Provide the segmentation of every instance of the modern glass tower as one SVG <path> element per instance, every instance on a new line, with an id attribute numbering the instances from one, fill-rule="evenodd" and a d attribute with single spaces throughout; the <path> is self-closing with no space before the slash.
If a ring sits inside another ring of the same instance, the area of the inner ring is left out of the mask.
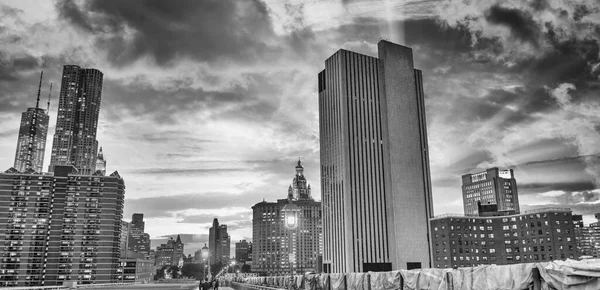
<path id="1" fill-rule="evenodd" d="M 431 262 L 428 218 L 432 215 L 431 190 L 424 99 L 421 71 L 413 68 L 412 49 L 386 41 L 379 41 L 378 46 L 378 58 L 341 49 L 325 61 L 325 68 L 318 76 L 321 168 L 321 183 L 324 241 L 323 271 L 332 273 L 377 271 L 429 267 Z"/>
<path id="2" fill-rule="evenodd" d="M 49 171 L 53 172 L 56 165 L 73 165 L 79 170 L 79 174 L 90 175 L 95 172 L 98 143 L 96 136 L 100 108 L 103 78 L 103 73 L 96 69 L 82 68 L 76 65 L 64 65 L 59 100 L 59 104 L 55 134 L 53 140 L 52 154 Z"/>
<path id="3" fill-rule="evenodd" d="M 20 126 L 14 163 L 14 168 L 21 172 L 32 170 L 36 172 L 42 172 L 46 143 L 49 119 L 48 113 L 46 110 L 39 108 L 39 104 L 43 72 L 41 72 L 40 81 L 37 96 L 36 106 L 28 108 L 22 115 Z"/>

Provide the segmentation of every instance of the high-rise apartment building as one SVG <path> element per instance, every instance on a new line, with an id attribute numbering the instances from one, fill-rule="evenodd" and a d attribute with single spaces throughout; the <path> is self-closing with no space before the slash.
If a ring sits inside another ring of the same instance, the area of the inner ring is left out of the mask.
<path id="1" fill-rule="evenodd" d="M 359 272 L 430 267 L 430 242 L 428 236 L 428 219 L 432 214 L 431 191 L 424 99 L 421 71 L 413 67 L 412 49 L 386 41 L 379 41 L 377 58 L 341 49 L 325 61 L 325 68 L 318 76 L 321 168 L 321 188 L 323 208 L 324 251 L 323 260 L 324 272 Z"/>
<path id="2" fill-rule="evenodd" d="M 39 86 L 37 96 L 36 106 L 28 108 L 25 112 L 22 113 L 14 163 L 14 168 L 22 173 L 28 170 L 32 170 L 39 173 L 43 171 L 43 164 L 49 120 L 49 116 L 46 110 L 39 108 L 40 97 L 43 72 L 41 73 Z"/>
<path id="3" fill-rule="evenodd" d="M 468 216 L 479 216 L 478 205 L 493 205 L 497 206 L 497 211 L 509 214 L 519 214 L 519 206 L 517 186 L 513 170 L 500 170 L 497 168 L 490 168 L 483 172 L 472 174 L 467 174 L 462 176 L 462 186 L 464 213 Z"/>
<path id="4" fill-rule="evenodd" d="M 560 259 L 577 259 L 579 255 L 577 248 L 576 234 L 571 210 L 567 208 L 546 208 L 528 211 L 518 214 L 506 215 L 501 214 L 490 216 L 475 216 L 445 215 L 431 219 L 433 245 L 433 266 L 437 268 L 466 267 L 494 264 L 500 265 L 549 261 Z"/>
<path id="5" fill-rule="evenodd" d="M 227 231 L 227 225 L 219 225 L 218 219 L 216 217 L 213 221 L 213 226 L 209 230 L 209 260 L 210 264 L 219 264 L 226 265 L 229 263 L 230 255 L 230 245 L 231 241 Z"/>
<path id="6" fill-rule="evenodd" d="M 109 176 L 91 175 L 79 175 L 73 166 L 57 166 L 53 173 L 18 172 L 13 167 L 0 175 L 0 221 L 0 243 L 4 244 L 0 266 L 0 286 L 43 286 L 61 285 L 68 281 L 75 281 L 80 284 L 117 282 L 118 277 L 121 223 L 123 211 L 125 185 L 123 180 L 116 171 Z"/>
<path id="7" fill-rule="evenodd" d="M 310 187 L 303 173 L 304 168 L 298 160 L 295 174 L 286 199 L 280 199 L 275 202 L 269 202 L 263 201 L 252 206 L 253 215 L 252 271 L 268 275 L 285 275 L 290 273 L 290 266 L 293 266 L 295 273 L 316 272 L 321 269 L 318 258 L 322 253 L 323 234 L 322 229 L 322 214 L 321 203 L 313 200 Z M 293 230 L 285 228 L 285 215 L 283 208 L 291 202 L 298 206 L 298 228 Z M 290 254 L 296 258 L 290 261 Z"/>
<path id="8" fill-rule="evenodd" d="M 82 68 L 76 65 L 64 65 L 63 70 L 59 100 L 57 119 L 49 171 L 53 172 L 56 165 L 74 165 L 82 175 L 92 175 L 96 170 L 96 165 L 98 149 L 98 142 L 96 138 L 101 99 L 103 79 L 103 73 L 96 69 Z"/>
<path id="9" fill-rule="evenodd" d="M 241 240 L 240 242 L 236 243 L 235 244 L 235 258 L 237 262 L 238 263 L 242 264 L 249 260 L 251 252 L 252 243 L 250 241 L 250 243 L 245 240 Z"/>

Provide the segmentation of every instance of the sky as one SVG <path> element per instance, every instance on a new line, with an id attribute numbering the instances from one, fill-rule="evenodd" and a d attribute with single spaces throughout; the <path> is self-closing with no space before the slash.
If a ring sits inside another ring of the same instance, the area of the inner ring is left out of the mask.
<path id="1" fill-rule="evenodd" d="M 204 246 L 213 217 L 227 225 L 233 242 L 252 238 L 251 206 L 263 200 L 272 201 L 286 197 L 297 159 L 301 157 L 314 199 L 320 200 L 317 73 L 323 69 L 325 60 L 341 48 L 375 56 L 377 42 L 383 38 L 413 48 L 415 66 L 423 71 L 434 208 L 434 214 L 462 213 L 461 175 L 495 167 L 515 169 L 522 210 L 546 207 L 571 207 L 574 213 L 583 214 L 585 223 L 594 221 L 593 214 L 600 211 L 600 9 L 595 0 L 510 0 L 504 1 L 436 0 L 404 1 L 324 0 L 198 0 L 60 1 L 0 0 L 0 171 L 13 166 L 21 112 L 34 105 L 40 71 L 44 69 L 43 100 L 47 97 L 50 82 L 54 83 L 45 166 L 48 165 L 56 119 L 58 89 L 63 65 L 70 64 L 96 68 L 105 74 L 97 139 L 104 150 L 108 173 L 117 170 L 126 182 L 125 216 L 128 221 L 132 213 L 143 212 L 154 246 L 177 234 L 181 234 L 188 254 Z"/>

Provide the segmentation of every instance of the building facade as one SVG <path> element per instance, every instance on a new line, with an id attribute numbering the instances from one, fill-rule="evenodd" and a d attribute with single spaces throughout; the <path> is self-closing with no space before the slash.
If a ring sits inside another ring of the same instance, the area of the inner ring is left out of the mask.
<path id="1" fill-rule="evenodd" d="M 578 244 L 582 257 L 589 258 L 596 258 L 600 257 L 600 213 L 596 213 L 595 217 L 597 221 L 588 225 L 589 226 L 584 226 L 578 231 L 579 235 Z"/>
<path id="2" fill-rule="evenodd" d="M 22 113 L 18 137 L 14 164 L 14 168 L 22 173 L 28 170 L 32 170 L 39 173 L 43 172 L 43 163 L 45 152 L 49 120 L 48 111 L 39 108 L 39 104 L 42 80 L 42 76 L 40 76 L 40 80 L 37 97 L 36 106 L 28 109 Z"/>
<path id="3" fill-rule="evenodd" d="M 292 266 L 295 273 L 317 272 L 320 268 L 318 256 L 322 255 L 323 234 L 322 229 L 322 214 L 321 203 L 313 200 L 310 188 L 303 173 L 304 168 L 299 160 L 296 169 L 296 173 L 291 185 L 288 190 L 288 198 L 270 202 L 264 201 L 253 205 L 253 237 L 251 262 L 252 272 L 270 275 L 288 275 Z M 298 228 L 294 230 L 290 230 L 285 227 L 285 214 L 282 208 L 291 202 L 299 207 Z M 290 254 L 294 258 L 290 260 Z"/>
<path id="4" fill-rule="evenodd" d="M 184 254 L 184 245 L 181 240 L 180 236 L 178 235 L 176 241 L 171 238 L 168 240 L 166 244 L 162 244 L 158 246 L 155 252 L 155 264 L 160 267 L 167 266 L 176 266 L 183 262 Z"/>
<path id="5" fill-rule="evenodd" d="M 212 227 L 209 230 L 209 264 L 215 264 L 228 265 L 230 258 L 230 247 L 231 241 L 227 231 L 227 225 L 220 225 L 217 218 L 214 218 Z"/>
<path id="6" fill-rule="evenodd" d="M 241 240 L 241 241 L 235 244 L 235 256 L 236 262 L 242 264 L 251 259 L 251 255 L 252 243 L 245 240 Z"/>
<path id="7" fill-rule="evenodd" d="M 528 211 L 520 214 L 492 216 L 476 216 L 446 215 L 430 219 L 432 229 L 434 266 L 438 268 L 463 267 L 491 264 L 503 265 L 507 264 L 539 262 L 570 258 L 575 259 L 579 258 L 572 212 L 567 208 L 547 208 Z"/>
<path id="8" fill-rule="evenodd" d="M 121 224 L 123 209 L 125 186 L 123 180 L 116 171 L 109 176 L 90 175 L 80 175 L 73 166 L 56 166 L 54 173 L 21 173 L 12 168 L 0 175 L 0 232 L 6 234 L 0 236 L 2 247 L 2 262 L 0 266 L 0 286 L 44 286 L 60 285 L 69 281 L 75 281 L 81 284 L 118 282 L 118 277 Z"/>
<path id="9" fill-rule="evenodd" d="M 321 171 L 321 188 L 323 208 L 324 253 L 323 262 L 324 272 L 360 272 L 429 267 L 431 263 L 428 219 L 432 213 L 430 176 L 423 87 L 421 71 L 413 67 L 412 49 L 381 40 L 378 44 L 378 58 L 344 50 L 340 50 L 325 61 L 325 68 L 318 76 Z"/>
<path id="10" fill-rule="evenodd" d="M 504 212 L 508 214 L 518 214 L 520 210 L 519 205 L 517 185 L 514 177 L 514 173 L 512 169 L 506 170 L 500 170 L 497 168 L 490 168 L 483 172 L 472 174 L 467 174 L 462 176 L 462 186 L 464 214 L 470 216 L 478 216 L 478 204 L 485 205 L 497 205 L 497 211 Z"/>
<path id="11" fill-rule="evenodd" d="M 49 171 L 53 172 L 56 165 L 74 165 L 82 175 L 90 175 L 95 173 L 98 149 L 98 142 L 96 138 L 101 99 L 103 80 L 103 73 L 96 69 L 82 68 L 76 65 L 64 65 L 63 70 L 59 99 L 57 119 Z"/>

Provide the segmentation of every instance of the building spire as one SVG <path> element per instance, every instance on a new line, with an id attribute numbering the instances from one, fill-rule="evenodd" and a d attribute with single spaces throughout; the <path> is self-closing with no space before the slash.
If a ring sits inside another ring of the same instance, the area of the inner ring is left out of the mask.
<path id="1" fill-rule="evenodd" d="M 49 96 L 48 94 L 47 110 L 49 114 L 50 103 L 52 88 L 52 83 L 50 83 Z"/>
<path id="2" fill-rule="evenodd" d="M 39 108 L 39 103 L 40 99 L 41 89 L 43 75 L 43 71 L 42 69 L 40 76 L 39 86 L 38 88 L 36 104 L 36 109 Z"/>

